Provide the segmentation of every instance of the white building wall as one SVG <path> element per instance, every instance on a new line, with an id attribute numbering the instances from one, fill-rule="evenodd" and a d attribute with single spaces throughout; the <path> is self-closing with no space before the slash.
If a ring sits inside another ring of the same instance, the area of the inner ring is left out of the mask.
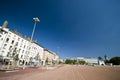
<path id="1" fill-rule="evenodd" d="M 43 48 L 39 46 L 38 46 L 37 50 L 40 56 L 41 60 L 43 60 L 43 58 L 44 48 Z"/>
<path id="2" fill-rule="evenodd" d="M 98 64 L 98 59 L 94 58 L 84 58 L 85 61 L 89 64 Z"/>
<path id="3" fill-rule="evenodd" d="M 104 61 L 100 60 L 99 61 L 99 65 L 105 65 Z"/>
<path id="4" fill-rule="evenodd" d="M 6 56 L 8 51 L 8 43 L 7 45 L 6 40 L 8 36 L 8 32 L 5 32 L 8 30 L 6 29 L 5 28 L 6 31 L 4 31 L 0 30 L 0 53 L 2 56 Z M 1 30 L 1 26 L 0 28 Z"/>
<path id="5" fill-rule="evenodd" d="M 25 59 L 29 62 L 30 57 L 35 57 L 37 54 L 38 52 L 42 60 L 43 56 L 43 51 L 44 51 L 42 47 L 35 43 L 32 43 L 27 39 L 19 35 L 14 33 L 14 32 L 8 30 L 10 29 L 4 28 L 2 31 L 0 26 L 0 29 L 1 30 L 0 33 L 0 56 L 7 56 L 8 53 L 12 54 L 14 49 L 16 48 L 17 52 L 19 55 L 19 59 L 21 60 L 25 60 Z M 8 38 L 9 40 L 6 42 L 6 41 Z"/>
<path id="6" fill-rule="evenodd" d="M 81 57 L 77 57 L 78 60 L 84 60 L 86 63 L 91 64 L 98 64 L 98 59 L 96 58 L 89 58 Z"/>

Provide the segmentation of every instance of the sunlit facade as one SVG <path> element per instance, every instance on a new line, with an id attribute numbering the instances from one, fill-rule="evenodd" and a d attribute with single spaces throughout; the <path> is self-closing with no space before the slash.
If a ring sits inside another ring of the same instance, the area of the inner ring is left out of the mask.
<path id="1" fill-rule="evenodd" d="M 6 57 L 10 58 L 10 57 L 13 53 L 15 50 L 18 55 L 19 61 L 19 65 L 20 63 L 24 64 L 24 62 L 29 63 L 31 62 L 29 61 L 33 61 L 37 58 L 39 59 L 35 61 L 37 61 L 41 62 L 42 65 L 45 65 L 45 62 L 48 58 L 48 64 L 53 64 L 53 62 L 58 62 L 59 60 L 59 56 L 55 53 L 49 50 L 45 49 L 43 48 L 45 47 L 43 47 L 35 41 L 30 39 L 30 38 L 25 37 L 27 36 L 22 36 L 21 34 L 14 30 L 14 31 L 11 30 L 7 28 L 7 22 L 3 22 L 5 23 L 1 26 L 0 27 L 0 57 L 8 58 Z"/>
<path id="2" fill-rule="evenodd" d="M 5 27 L 1 26 L 0 27 L 0 56 L 6 57 L 10 57 L 8 56 L 12 55 L 13 51 L 16 50 L 16 53 L 19 54 L 19 60 L 21 61 L 25 61 L 26 59 L 27 64 L 32 56 L 33 59 L 37 54 L 39 54 L 41 61 L 43 57 L 43 54 L 44 48 L 42 47 L 34 41 L 30 41 L 30 38 L 26 38 L 26 36 L 23 36 L 16 31 L 12 31 Z"/>
<path id="3" fill-rule="evenodd" d="M 59 56 L 55 53 L 49 50 L 45 49 L 44 50 L 43 59 L 47 62 L 44 64 L 49 64 L 50 65 L 58 63 L 59 59 Z"/>

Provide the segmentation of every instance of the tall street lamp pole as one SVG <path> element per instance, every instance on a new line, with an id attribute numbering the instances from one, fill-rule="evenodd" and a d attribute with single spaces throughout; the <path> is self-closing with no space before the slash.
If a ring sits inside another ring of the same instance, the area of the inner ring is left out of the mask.
<path id="1" fill-rule="evenodd" d="M 34 23 L 33 31 L 32 31 L 32 35 L 31 35 L 30 44 L 32 43 L 32 39 L 33 39 L 34 33 L 36 27 L 36 24 L 37 22 L 40 22 L 39 18 L 38 17 L 36 17 L 32 19 L 34 20 L 35 23 Z M 25 69 L 26 59 L 23 65 L 23 69 Z M 30 45 L 31 46 L 31 45 Z"/>
<path id="2" fill-rule="evenodd" d="M 31 37 L 31 41 L 32 41 L 34 34 L 35 29 L 36 27 L 36 23 L 41 21 L 36 17 L 37 18 L 33 18 L 34 22 L 35 22 L 34 25 Z"/>

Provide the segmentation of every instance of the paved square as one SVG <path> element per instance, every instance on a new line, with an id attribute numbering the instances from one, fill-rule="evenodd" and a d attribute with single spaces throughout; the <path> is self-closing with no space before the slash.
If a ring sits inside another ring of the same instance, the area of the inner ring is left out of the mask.
<path id="1" fill-rule="evenodd" d="M 79 65 L 81 66 L 73 65 L 63 65 L 63 66 L 58 68 L 46 71 L 42 71 L 38 69 L 32 70 L 34 71 L 28 71 L 30 72 L 23 74 L 13 75 L 6 77 L 8 76 L 0 76 L 0 80 L 120 80 L 120 67 L 116 67 L 104 66 L 83 66 Z"/>

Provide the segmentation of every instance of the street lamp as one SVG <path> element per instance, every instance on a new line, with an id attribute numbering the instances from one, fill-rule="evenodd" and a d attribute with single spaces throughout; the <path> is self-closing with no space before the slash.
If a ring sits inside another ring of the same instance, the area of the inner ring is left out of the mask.
<path id="1" fill-rule="evenodd" d="M 37 18 L 39 17 L 35 17 L 34 19 L 33 17 L 34 23 L 35 21 L 34 25 L 31 37 L 30 42 L 30 47 L 31 45 L 34 33 L 36 27 L 36 23 L 41 21 Z M 23 66 L 23 69 L 25 69 L 26 59 Z M 28 55 L 29 55 L 29 54 L 28 53 Z"/>
<path id="2" fill-rule="evenodd" d="M 32 41 L 34 33 L 36 27 L 36 23 L 41 21 L 38 19 L 38 17 L 34 18 L 33 17 L 34 23 L 35 21 L 34 25 L 31 37 L 31 41 Z"/>

